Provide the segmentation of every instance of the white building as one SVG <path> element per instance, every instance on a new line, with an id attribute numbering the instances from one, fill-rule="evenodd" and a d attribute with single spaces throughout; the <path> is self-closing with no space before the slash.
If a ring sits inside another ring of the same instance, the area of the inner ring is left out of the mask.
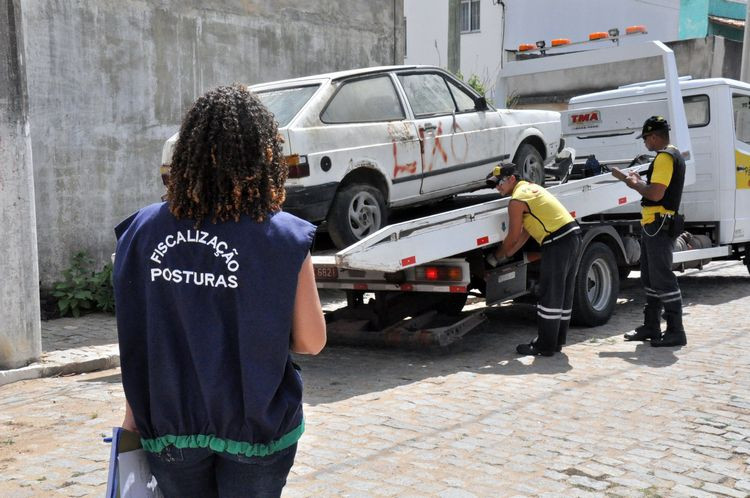
<path id="1" fill-rule="evenodd" d="M 671 41 L 679 38 L 681 4 L 687 0 L 461 0 L 460 70 L 465 79 L 476 74 L 489 91 L 488 95 L 492 100 L 496 77 L 502 66 L 504 51 L 515 51 L 521 43 L 534 43 L 543 39 L 549 48 L 552 39 L 566 38 L 574 42 L 587 40 L 590 33 L 617 28 L 623 35 L 627 26 L 644 25 L 649 33 L 645 35 L 633 35 L 631 39 L 624 37 L 621 43 L 649 40 Z M 404 8 L 406 31 L 405 64 L 428 64 L 447 67 L 449 0 L 404 0 Z M 610 44 L 610 40 L 590 44 Z"/>

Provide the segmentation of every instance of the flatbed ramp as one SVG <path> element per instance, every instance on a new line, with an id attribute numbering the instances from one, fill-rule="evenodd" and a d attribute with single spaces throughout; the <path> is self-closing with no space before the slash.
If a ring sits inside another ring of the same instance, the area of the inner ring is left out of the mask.
<path id="1" fill-rule="evenodd" d="M 476 249 L 496 244 L 504 240 L 508 231 L 508 197 L 488 202 L 418 219 L 387 226 L 368 237 L 336 253 L 335 258 L 337 265 L 347 268 L 391 272 L 449 257 Z M 640 195 L 610 174 L 604 174 L 547 188 L 562 202 L 575 219 L 605 211 L 640 200 Z M 624 171 L 647 169 L 647 165 L 636 165 Z"/>
<path id="2" fill-rule="evenodd" d="M 335 259 L 337 266 L 361 270 L 392 272 L 446 258 L 501 242 L 508 232 L 507 198 L 503 198 L 385 227 L 371 236 L 337 253 Z M 380 309 L 408 318 L 391 323 L 377 323 L 377 311 L 360 306 L 349 307 L 326 314 L 330 342 L 335 344 L 418 349 L 446 348 L 486 320 L 484 312 L 478 311 L 457 317 L 447 317 L 432 309 L 421 309 L 416 299 L 433 297 L 403 293 L 391 302 L 379 302 Z M 575 217 L 583 217 L 640 200 L 640 196 L 610 174 L 601 175 L 548 188 Z M 398 314 L 398 297 L 410 298 L 404 302 L 412 311 Z M 319 261 L 332 259 L 329 255 L 313 257 Z M 375 301 L 385 300 L 388 296 L 381 294 Z M 640 170 L 644 165 L 637 165 L 629 169 Z M 373 316 L 365 316 L 374 311 Z"/>

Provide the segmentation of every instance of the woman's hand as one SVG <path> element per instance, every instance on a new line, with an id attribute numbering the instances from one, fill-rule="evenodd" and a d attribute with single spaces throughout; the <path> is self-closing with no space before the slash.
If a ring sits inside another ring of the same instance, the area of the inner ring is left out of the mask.
<path id="1" fill-rule="evenodd" d="M 126 409 L 125 416 L 121 425 L 122 428 L 132 432 L 139 433 L 139 431 L 136 425 L 132 410 L 129 404 L 126 399 Z"/>

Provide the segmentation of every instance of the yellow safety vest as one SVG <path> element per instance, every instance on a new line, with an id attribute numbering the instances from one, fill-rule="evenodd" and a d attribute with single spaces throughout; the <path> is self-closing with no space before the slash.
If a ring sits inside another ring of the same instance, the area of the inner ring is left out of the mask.
<path id="1" fill-rule="evenodd" d="M 543 187 L 526 181 L 519 181 L 513 191 L 511 198 L 525 203 L 528 207 L 529 212 L 523 214 L 523 228 L 541 245 L 544 238 L 553 233 L 565 225 L 574 221 L 574 219 L 561 203 Z"/>

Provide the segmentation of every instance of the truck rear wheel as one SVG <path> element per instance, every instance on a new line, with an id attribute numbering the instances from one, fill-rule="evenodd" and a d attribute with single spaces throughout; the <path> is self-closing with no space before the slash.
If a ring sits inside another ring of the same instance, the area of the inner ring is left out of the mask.
<path id="1" fill-rule="evenodd" d="M 606 244 L 599 242 L 592 242 L 584 251 L 575 279 L 575 290 L 572 314 L 572 320 L 574 324 L 589 326 L 597 326 L 606 323 L 613 313 L 619 291 L 619 275 L 615 257 L 612 251 Z"/>
<path id="2" fill-rule="evenodd" d="M 514 163 L 517 167 L 521 176 L 525 179 L 542 186 L 544 185 L 545 176 L 544 165 L 542 157 L 538 150 L 533 146 L 529 144 L 522 144 L 519 148 L 514 158 Z"/>
<path id="3" fill-rule="evenodd" d="M 370 185 L 359 183 L 353 183 L 342 188 L 336 195 L 331 206 L 327 219 L 329 234 L 336 247 L 340 249 L 350 245 L 382 228 L 387 223 L 387 214 L 384 196 L 380 190 Z"/>

